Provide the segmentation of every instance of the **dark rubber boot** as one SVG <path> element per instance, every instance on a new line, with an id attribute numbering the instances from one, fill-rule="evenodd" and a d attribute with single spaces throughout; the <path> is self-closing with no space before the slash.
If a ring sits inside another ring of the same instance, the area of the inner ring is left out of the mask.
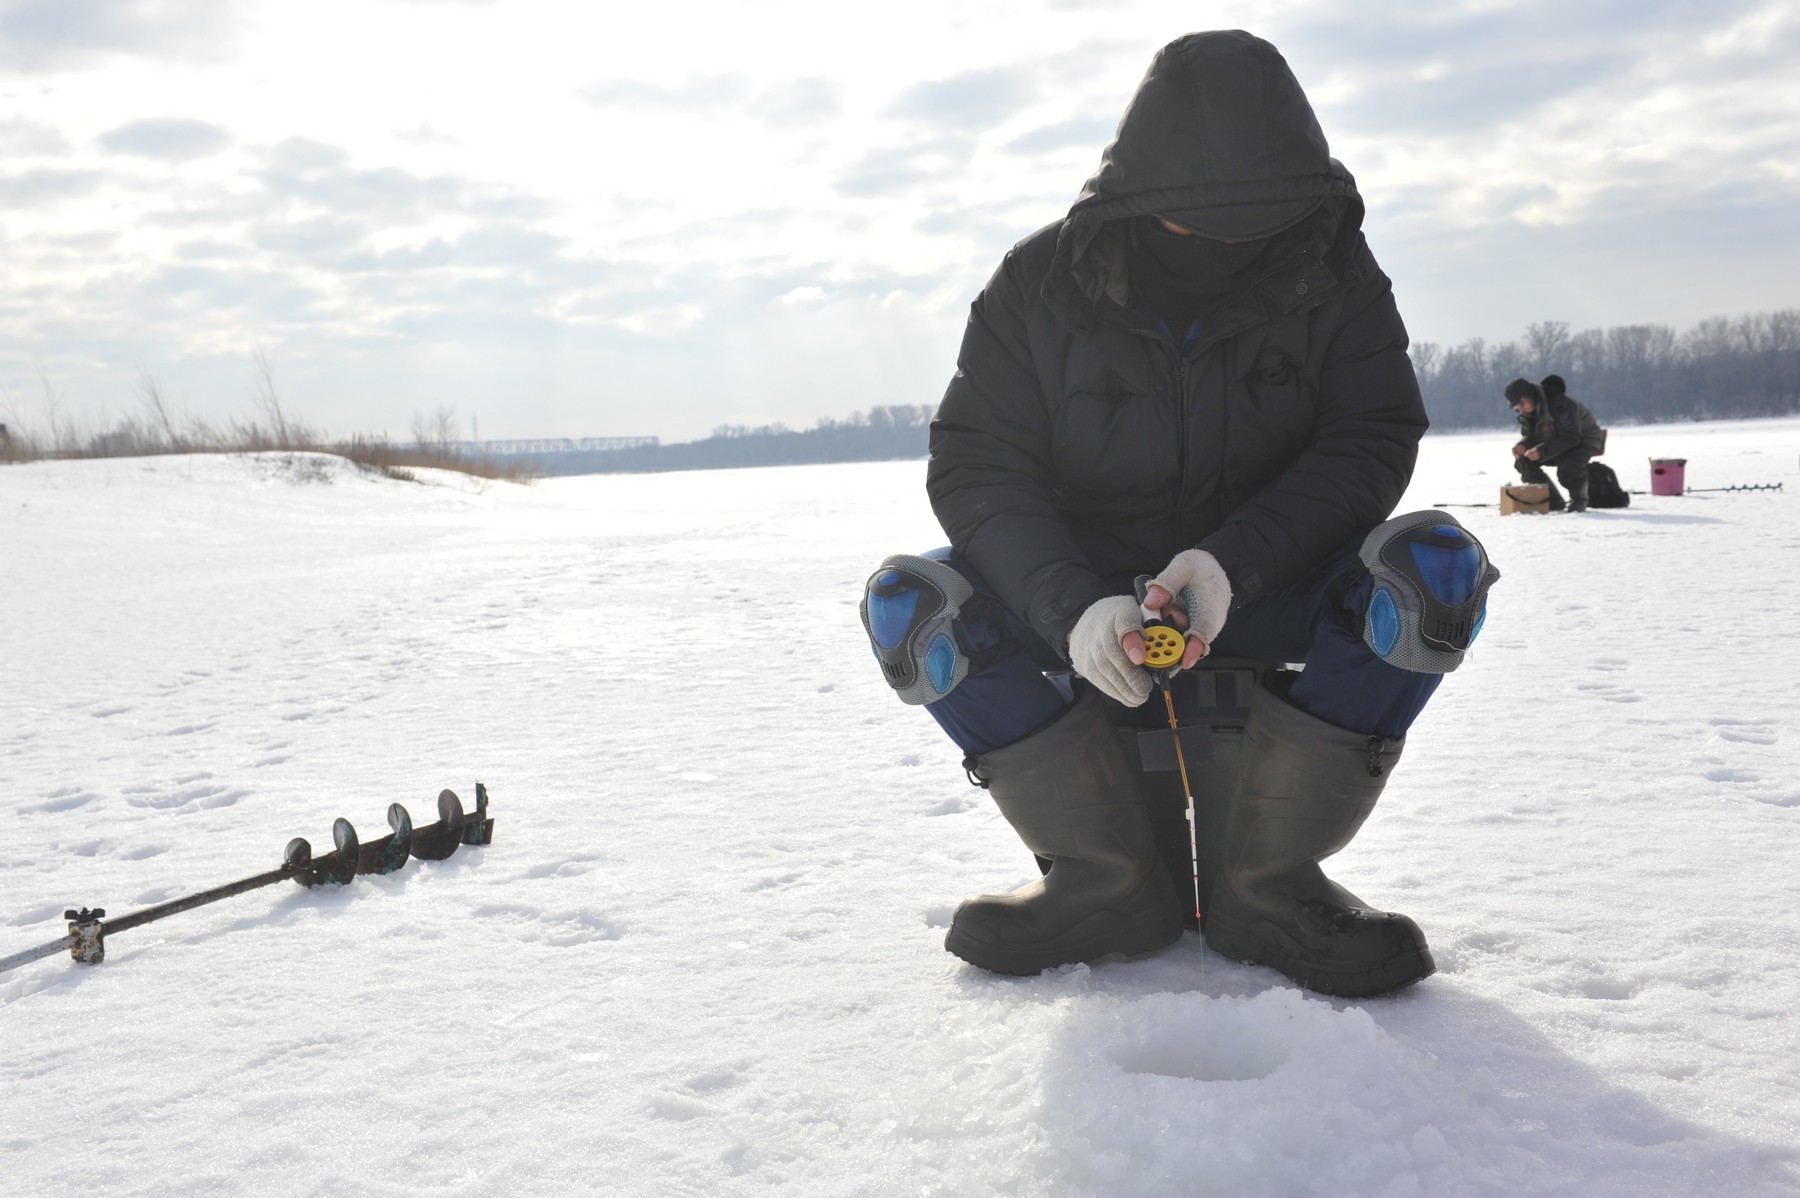
<path id="1" fill-rule="evenodd" d="M 1309 989 L 1338 996 L 1367 997 L 1392 991 L 1428 976 L 1436 968 L 1420 928 L 1408 917 L 1374 910 L 1325 876 L 1317 863 L 1347 845 L 1373 809 L 1405 742 L 1348 732 L 1305 713 L 1265 686 L 1255 694 L 1227 825 L 1224 867 L 1205 912 L 1206 943 L 1224 956 L 1276 968 Z"/>
<path id="2" fill-rule="evenodd" d="M 1583 478 L 1569 484 L 1568 503 L 1567 511 L 1571 513 L 1585 512 L 1589 506 L 1589 485 L 1587 479 Z"/>
<path id="3" fill-rule="evenodd" d="M 999 973 L 1029 975 L 1057 966 L 1116 954 L 1137 955 L 1157 951 L 1178 939 L 1182 930 L 1180 910 L 1153 839 L 1147 814 L 1100 695 L 1087 689 L 1054 723 L 1020 742 L 975 758 L 971 772 L 985 782 L 998 808 L 1032 852 L 1052 863 L 1046 875 L 1010 895 L 983 895 L 963 902 L 944 941 L 947 950 L 973 965 Z"/>

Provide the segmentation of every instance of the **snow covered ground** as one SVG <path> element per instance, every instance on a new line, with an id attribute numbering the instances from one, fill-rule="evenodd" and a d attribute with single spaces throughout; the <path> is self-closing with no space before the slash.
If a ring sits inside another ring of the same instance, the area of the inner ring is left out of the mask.
<path id="1" fill-rule="evenodd" d="M 1649 456 L 1687 456 L 1692 486 L 1782 480 L 1785 492 L 1635 498 L 1629 510 L 1547 518 L 1458 507 L 1504 572 L 1478 652 L 1425 713 L 1376 817 L 1332 869 L 1362 895 L 1416 916 L 1432 939 L 1441 972 L 1398 997 L 1331 1002 L 1206 951 L 1192 934 L 1162 955 L 1016 980 L 979 974 L 941 950 L 957 900 L 1028 880 L 1033 864 L 923 713 L 894 702 L 871 666 L 854 608 L 862 579 L 886 553 L 941 544 L 916 462 L 481 485 L 445 475 L 414 484 L 365 477 L 331 459 L 199 456 L 0 467 L 0 957 L 59 936 L 66 905 L 125 911 L 275 867 L 290 836 L 327 848 L 336 815 L 377 836 L 395 799 L 427 822 L 439 788 L 490 787 L 495 843 L 320 892 L 284 883 L 116 936 L 98 967 L 52 957 L 0 976 L 0 1189 L 7 1194 L 1235 1195 L 1772 1195 L 1800 1193 L 1800 420 L 1614 430 L 1608 460 L 1642 490 Z M 1431 438 L 1406 507 L 1494 500 L 1509 436 Z"/>

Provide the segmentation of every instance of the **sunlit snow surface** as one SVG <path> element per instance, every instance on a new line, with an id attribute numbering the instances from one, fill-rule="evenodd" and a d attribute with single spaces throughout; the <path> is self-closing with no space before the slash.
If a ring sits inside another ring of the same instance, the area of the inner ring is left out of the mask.
<path id="1" fill-rule="evenodd" d="M 1332 871 L 1370 900 L 1413 914 L 1430 934 L 1441 972 L 1399 997 L 1330 1002 L 1205 951 L 1193 935 L 1159 956 L 1012 980 L 968 969 L 940 947 L 957 900 L 1028 880 L 1033 864 L 923 712 L 896 703 L 874 669 L 855 614 L 860 582 L 885 554 L 939 545 L 917 462 L 481 485 L 443 475 L 412 484 L 366 477 L 332 460 L 203 456 L 0 467 L 0 957 L 58 936 L 65 906 L 104 905 L 113 915 L 272 868 L 290 836 L 327 848 L 337 815 L 374 837 L 396 799 L 425 823 L 440 787 L 491 789 L 494 844 L 316 893 L 285 883 L 115 936 L 99 967 L 52 957 L 0 976 L 0 1189 L 10 1194 L 482 1194 L 1777 1195 L 1800 1185 L 1800 421 L 1615 429 L 1608 459 L 1641 490 L 1649 456 L 1686 457 L 1692 486 L 1785 481 L 1785 492 L 1635 498 L 1630 510 L 1548 518 L 1456 507 L 1504 571 L 1478 651 L 1422 717 L 1381 807 Z M 1405 507 L 1490 501 L 1509 474 L 1506 433 L 1431 439 Z"/>

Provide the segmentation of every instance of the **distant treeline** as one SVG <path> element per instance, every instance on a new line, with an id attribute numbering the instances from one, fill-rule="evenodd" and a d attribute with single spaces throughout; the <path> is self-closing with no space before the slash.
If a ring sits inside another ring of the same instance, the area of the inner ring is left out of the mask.
<path id="1" fill-rule="evenodd" d="M 1731 318 L 1713 317 L 1682 333 L 1667 325 L 1635 325 L 1571 332 L 1566 322 L 1532 323 L 1521 339 L 1491 346 L 1479 337 L 1447 349 L 1430 341 L 1414 344 L 1410 351 L 1434 429 L 1505 427 L 1514 420 L 1502 396 L 1506 383 L 1516 377 L 1564 376 L 1570 392 L 1593 409 L 1602 422 L 1617 424 L 1760 417 L 1800 413 L 1800 308 Z M 548 474 L 644 472 L 914 458 L 926 455 L 932 405 L 879 406 L 841 420 L 824 418 L 811 429 L 795 430 L 783 425 L 721 425 L 706 439 L 599 451 L 535 455 L 532 467 Z"/>
<path id="2" fill-rule="evenodd" d="M 644 472 L 920 458 L 927 454 L 928 426 L 935 409 L 929 405 L 880 405 L 842 420 L 823 418 L 811 429 L 795 430 L 781 424 L 758 426 L 727 425 L 716 427 L 710 437 L 696 441 L 649 445 L 600 452 L 541 455 L 534 460 L 544 472 L 557 474 Z"/>
<path id="3" fill-rule="evenodd" d="M 1571 332 L 1564 321 L 1530 324 L 1522 339 L 1492 346 L 1477 338 L 1448 349 L 1429 342 L 1415 344 L 1410 350 L 1434 429 L 1511 425 L 1513 419 L 1502 395 L 1506 383 L 1517 376 L 1537 381 L 1549 373 L 1563 376 L 1571 393 L 1592 409 L 1603 424 L 1762 417 L 1800 413 L 1800 308 L 1731 318 L 1713 317 L 1682 333 L 1667 325 L 1635 325 Z"/>

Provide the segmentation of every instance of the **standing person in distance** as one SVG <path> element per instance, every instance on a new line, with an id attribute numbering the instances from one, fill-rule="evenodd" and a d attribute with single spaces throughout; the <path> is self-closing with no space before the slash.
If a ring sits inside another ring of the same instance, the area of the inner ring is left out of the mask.
<path id="1" fill-rule="evenodd" d="M 1514 466 L 1524 483 L 1549 485 L 1551 511 L 1585 512 L 1589 505 L 1588 463 L 1604 448 L 1604 433 L 1591 411 L 1567 392 L 1565 380 L 1551 373 L 1538 384 L 1522 378 L 1511 380 L 1503 394 L 1517 416 L 1521 435 L 1513 450 Z M 1552 467 L 1569 493 L 1567 505 L 1544 468 Z"/>
<path id="2" fill-rule="evenodd" d="M 1211 652 L 1306 665 L 1254 693 L 1233 789 L 1195 798 L 1225 806 L 1221 871 L 1203 896 L 1206 942 L 1229 957 L 1270 965 L 1324 993 L 1370 996 L 1413 983 L 1435 968 L 1422 932 L 1410 918 L 1376 910 L 1325 876 L 1317 863 L 1347 844 L 1370 814 L 1402 752 L 1406 731 L 1478 630 L 1493 572 L 1478 541 L 1442 511 L 1388 518 L 1406 487 L 1427 422 L 1391 287 L 1360 232 L 1365 207 L 1349 172 L 1332 157 L 1305 94 L 1276 47 L 1239 30 L 1183 36 L 1157 53 L 1098 168 L 1067 216 L 1014 245 L 972 306 L 958 361 L 933 425 L 927 490 L 950 547 L 887 558 L 865 584 L 862 617 L 884 676 L 904 702 L 922 704 L 964 752 L 964 767 L 1048 871 L 1022 890 L 967 900 L 954 915 L 945 948 L 978 967 L 1013 974 L 1167 947 L 1193 912 L 1192 881 L 1165 870 L 1119 725 L 1135 722 L 1150 692 L 1134 579 L 1153 574 L 1145 602 L 1187 633 L 1183 669 Z M 1177 704 L 1200 705 L 1196 688 L 1182 684 Z"/>

